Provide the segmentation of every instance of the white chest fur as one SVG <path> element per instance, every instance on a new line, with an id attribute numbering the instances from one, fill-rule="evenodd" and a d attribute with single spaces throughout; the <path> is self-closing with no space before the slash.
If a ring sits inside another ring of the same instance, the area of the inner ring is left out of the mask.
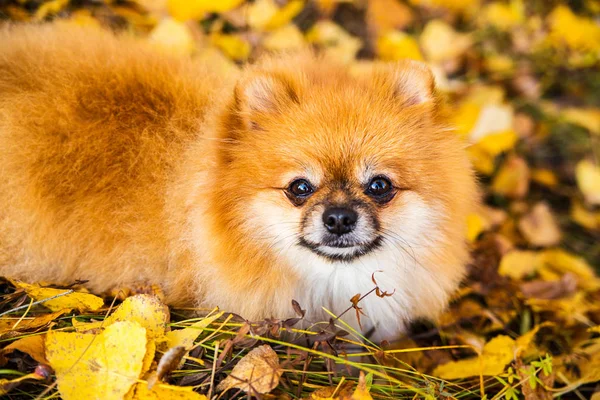
<path id="1" fill-rule="evenodd" d="M 379 297 L 373 292 L 358 303 L 365 315 L 361 317 L 362 332 L 366 332 L 374 328 L 371 339 L 375 341 L 396 339 L 405 330 L 407 322 L 417 317 L 434 315 L 444 306 L 456 280 L 449 277 L 437 276 L 432 254 L 439 242 L 435 211 L 416 198 L 397 217 L 397 221 L 388 221 L 397 225 L 387 229 L 394 234 L 384 235 L 383 245 L 374 251 L 350 262 L 332 262 L 301 247 L 288 246 L 285 255 L 303 280 L 296 293 L 296 299 L 308 312 L 307 319 L 317 322 L 327 320 L 329 316 L 322 310 L 323 306 L 338 316 L 351 305 L 350 299 L 357 294 L 365 295 L 376 286 L 372 279 L 374 277 L 380 290 L 388 292 L 391 296 Z M 360 330 L 355 310 L 351 310 L 341 318 L 355 329 Z"/>

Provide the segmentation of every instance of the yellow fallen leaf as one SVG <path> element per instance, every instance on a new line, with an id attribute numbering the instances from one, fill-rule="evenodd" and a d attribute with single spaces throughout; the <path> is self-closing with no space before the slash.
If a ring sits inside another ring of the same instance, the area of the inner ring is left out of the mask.
<path id="1" fill-rule="evenodd" d="M 488 376 L 492 376 L 502 374 L 505 366 L 514 359 L 515 351 L 515 341 L 508 336 L 500 335 L 489 341 L 484 347 L 480 356 L 474 358 L 447 363 L 437 367 L 433 373 L 434 376 L 445 379 L 458 379 L 481 375 Z"/>
<path id="2" fill-rule="evenodd" d="M 478 85 L 470 89 L 469 93 L 465 101 L 476 104 L 482 107 L 493 105 L 501 106 L 505 103 L 506 95 L 505 89 L 501 86 L 495 85 Z M 498 130 L 504 130 L 509 128 L 502 128 Z"/>
<path id="3" fill-rule="evenodd" d="M 387 32 L 388 30 L 401 29 L 407 26 L 414 19 L 412 9 L 405 4 L 394 0 L 371 0 L 366 2 L 367 10 L 366 20 L 369 28 L 378 34 Z"/>
<path id="4" fill-rule="evenodd" d="M 492 73 L 504 75 L 506 76 L 511 75 L 514 71 L 516 66 L 514 60 L 509 56 L 498 54 L 494 54 L 496 55 L 491 55 L 484 60 L 485 68 Z"/>
<path id="5" fill-rule="evenodd" d="M 586 160 L 582 160 L 576 165 L 575 174 L 578 187 L 585 197 L 586 202 L 593 205 L 600 205 L 600 167 L 599 167 L 590 161 Z"/>
<path id="6" fill-rule="evenodd" d="M 193 391 L 193 387 L 174 386 L 162 383 L 158 383 L 151 388 L 153 389 L 148 389 L 148 385 L 147 382 L 137 383 L 134 390 L 133 400 L 207 400 L 207 397 Z"/>
<path id="7" fill-rule="evenodd" d="M 162 50 L 169 53 L 177 55 L 187 55 L 191 54 L 195 47 L 195 42 L 188 27 L 183 23 L 172 18 L 163 18 L 160 22 L 150 33 L 148 37 L 149 42 L 154 44 Z"/>
<path id="8" fill-rule="evenodd" d="M 40 375 L 34 372 L 33 373 L 27 374 L 11 380 L 7 379 L 0 379 L 0 396 L 8 394 L 11 390 L 15 388 L 20 384 L 28 380 L 44 380 L 48 377 Z"/>
<path id="9" fill-rule="evenodd" d="M 136 3 L 140 5 L 146 10 L 153 13 L 159 13 L 163 12 L 166 8 L 167 6 L 168 0 L 135 0 L 135 4 Z"/>
<path id="10" fill-rule="evenodd" d="M 90 333 L 91 331 L 99 329 L 105 326 L 104 322 L 102 321 L 98 321 L 86 322 L 78 320 L 75 316 L 71 319 L 71 323 L 77 332 L 84 333 Z"/>
<path id="11" fill-rule="evenodd" d="M 203 331 L 207 327 L 216 320 L 222 316 L 225 312 L 220 312 L 214 315 L 206 317 L 199 321 L 183 329 L 170 331 L 166 335 L 168 348 L 174 348 L 172 347 L 182 346 L 189 349 L 193 344 L 195 340 Z"/>
<path id="12" fill-rule="evenodd" d="M 593 323 L 588 319 L 588 314 L 600 311 L 600 306 L 594 302 L 590 302 L 586 297 L 587 293 L 578 290 L 573 296 L 567 298 L 553 299 L 541 299 L 531 298 L 527 299 L 526 304 L 531 307 L 534 312 L 550 312 L 554 315 L 555 319 L 561 320 L 565 327 L 570 326 L 576 323 L 583 323 L 587 325 Z"/>
<path id="13" fill-rule="evenodd" d="M 481 215 L 477 214 L 469 214 L 467 217 L 467 238 L 470 242 L 474 242 L 480 234 L 484 231 L 489 228 L 489 224 Z"/>
<path id="14" fill-rule="evenodd" d="M 429 62 L 436 63 L 453 60 L 464 54 L 472 46 L 472 38 L 467 34 L 457 33 L 452 27 L 442 20 L 436 19 L 428 22 L 419 38 L 419 42 L 426 58 Z"/>
<path id="15" fill-rule="evenodd" d="M 125 321 L 136 322 L 145 328 L 149 339 L 155 339 L 164 336 L 166 324 L 169 322 L 170 316 L 168 307 L 159 300 L 157 296 L 139 294 L 128 298 L 105 320 L 105 327 L 119 321 Z"/>
<path id="16" fill-rule="evenodd" d="M 494 178 L 492 184 L 492 189 L 495 193 L 512 198 L 523 198 L 528 193 L 530 180 L 530 173 L 529 168 L 525 160 L 514 155 L 506 160 Z"/>
<path id="17" fill-rule="evenodd" d="M 12 318 L 0 318 L 0 335 L 9 331 L 14 331 L 14 332 L 37 329 L 46 326 L 64 314 L 68 313 L 71 310 L 63 309 L 55 312 L 42 314 L 32 319 L 27 319 L 21 320 L 17 325 L 18 319 Z"/>
<path id="18" fill-rule="evenodd" d="M 376 49 L 379 56 L 382 60 L 391 61 L 396 61 L 406 59 L 423 60 L 419 47 L 415 39 L 409 35 L 401 31 L 393 30 L 380 37 L 376 43 Z"/>
<path id="19" fill-rule="evenodd" d="M 235 63 L 224 55 L 221 51 L 212 47 L 204 47 L 198 51 L 195 55 L 195 60 L 201 64 L 206 63 L 203 65 L 210 65 L 217 70 L 222 72 L 224 76 L 234 76 L 239 73 L 239 69 Z"/>
<path id="20" fill-rule="evenodd" d="M 410 0 L 410 4 L 425 6 L 431 6 L 443 8 L 457 13 L 461 13 L 470 14 L 479 8 L 480 0 Z"/>
<path id="21" fill-rule="evenodd" d="M 228 390 L 234 388 L 240 389 L 251 394 L 264 394 L 268 393 L 276 387 L 283 372 L 279 365 L 279 360 L 276 354 L 269 345 L 263 345 L 252 350 L 237 363 L 230 374 L 222 381 L 218 385 L 217 390 L 222 391 Z"/>
<path id="22" fill-rule="evenodd" d="M 43 302 L 44 306 L 53 311 L 58 311 L 68 309 L 76 309 L 81 312 L 86 311 L 94 311 L 100 309 L 104 304 L 103 299 L 88 293 L 73 292 L 68 294 L 62 295 L 70 290 L 66 289 L 43 288 L 38 285 L 30 284 L 15 280 L 10 280 L 16 287 L 24 289 L 28 296 L 35 301 L 39 301 L 57 296 L 61 296 L 54 299 Z"/>
<path id="23" fill-rule="evenodd" d="M 470 141 L 476 143 L 481 142 L 484 137 L 492 134 L 505 133 L 500 139 L 512 145 L 511 141 L 514 140 L 511 133 L 514 119 L 514 110 L 510 105 L 502 104 L 487 104 L 482 107 L 477 119 L 477 121 L 469 134 Z M 494 147 L 488 146 L 492 149 Z"/>
<path id="24" fill-rule="evenodd" d="M 262 44 L 266 49 L 274 51 L 283 51 L 300 49 L 306 46 L 303 34 L 297 26 L 293 24 L 289 24 L 274 31 L 266 36 L 263 40 Z"/>
<path id="25" fill-rule="evenodd" d="M 332 14 L 335 8 L 338 4 L 343 2 L 347 0 L 315 0 L 314 2 L 317 6 L 318 8 L 324 15 L 329 16 Z"/>
<path id="26" fill-rule="evenodd" d="M 600 211 L 591 211 L 586 208 L 580 201 L 574 200 L 571 207 L 570 213 L 571 219 L 580 225 L 588 229 L 595 230 L 600 229 Z"/>
<path id="27" fill-rule="evenodd" d="M 106 328 L 116 322 L 123 321 L 137 322 L 141 326 L 145 328 L 149 339 L 155 339 L 163 337 L 165 332 L 165 327 L 170 318 L 168 307 L 161 302 L 156 296 L 141 294 L 126 298 L 121 305 L 108 317 L 103 321 L 87 322 L 81 322 L 75 319 L 72 320 L 74 326 L 78 332 L 83 332 L 101 328 Z"/>
<path id="28" fill-rule="evenodd" d="M 373 400 L 372 396 L 371 396 L 367 387 L 365 375 L 363 371 L 360 371 L 359 377 L 358 384 L 355 390 L 352 395 L 350 400 Z"/>
<path id="29" fill-rule="evenodd" d="M 309 400 L 350 400 L 353 394 L 353 383 L 349 381 L 345 381 L 340 384 L 334 387 L 329 387 L 327 386 L 321 387 L 310 394 Z"/>
<path id="30" fill-rule="evenodd" d="M 304 0 L 291 0 L 285 5 L 279 9 L 271 17 L 267 22 L 264 27 L 264 28 L 268 30 L 272 30 L 277 29 L 291 22 L 293 18 L 297 16 L 301 12 L 305 5 Z"/>
<path id="31" fill-rule="evenodd" d="M 9 353 L 16 350 L 26 353 L 39 363 L 45 364 L 49 364 L 49 363 L 45 355 L 45 335 L 33 335 L 29 336 L 26 336 L 11 343 L 0 351 L 0 358 Z"/>
<path id="32" fill-rule="evenodd" d="M 246 60 L 250 54 L 251 49 L 250 44 L 239 36 L 234 34 L 213 34 L 211 37 L 211 43 L 222 51 L 227 56 L 233 60 L 240 61 Z"/>
<path id="33" fill-rule="evenodd" d="M 42 3 L 39 7 L 35 12 L 34 19 L 38 21 L 41 21 L 47 17 L 47 16 L 59 13 L 61 11 L 69 4 L 70 0 L 53 0 Z"/>
<path id="34" fill-rule="evenodd" d="M 46 356 L 52 367 L 56 373 L 58 388 L 62 398 L 66 400 L 90 399 L 107 400 L 121 400 L 140 377 L 144 357 L 146 353 L 146 330 L 136 322 L 122 321 L 110 325 L 100 335 L 51 331 L 47 334 L 46 345 Z"/>
<path id="35" fill-rule="evenodd" d="M 567 5 L 559 5 L 548 15 L 547 19 L 550 26 L 550 32 L 548 38 L 549 42 L 557 47 L 561 47 L 565 46 L 574 50 L 596 52 L 600 51 L 600 27 L 591 19 L 575 15 Z"/>
<path id="36" fill-rule="evenodd" d="M 245 13 L 249 27 L 256 31 L 262 31 L 279 9 L 274 0 L 258 0 L 246 6 Z"/>
<path id="37" fill-rule="evenodd" d="M 168 0 L 168 10 L 171 16 L 181 21 L 194 20 L 200 19 L 207 13 L 213 12 L 220 13 L 234 9 L 241 4 L 244 0 L 220 0 L 216 1 L 212 0 Z"/>
<path id="38" fill-rule="evenodd" d="M 517 338 L 516 343 L 516 355 L 519 356 L 527 357 L 528 358 L 534 355 L 537 355 L 537 350 L 536 345 L 534 340 L 536 335 L 540 329 L 545 328 L 551 327 L 555 325 L 552 321 L 546 321 L 542 323 L 537 325 L 527 333 Z"/>
<path id="39" fill-rule="evenodd" d="M 340 62 L 349 63 L 355 61 L 356 54 L 362 45 L 361 41 L 357 38 L 351 35 L 338 25 L 328 20 L 321 20 L 314 24 L 310 30 L 305 35 L 307 42 L 318 45 L 324 48 L 327 56 Z"/>
<path id="40" fill-rule="evenodd" d="M 142 362 L 141 376 L 142 376 L 149 371 L 154 361 L 155 356 L 157 348 L 156 340 L 148 340 L 146 344 L 146 352 Z"/>
<path id="41" fill-rule="evenodd" d="M 512 130 L 508 130 L 496 133 L 489 134 L 485 136 L 477 143 L 478 147 L 485 151 L 493 157 L 494 157 L 513 148 L 518 140 L 517 134 Z"/>
<path id="42" fill-rule="evenodd" d="M 472 130 L 477 122 L 481 109 L 481 105 L 471 101 L 465 101 L 459 105 L 453 114 L 454 115 L 452 120 L 458 134 L 465 138 L 467 138 L 469 134 Z"/>
<path id="43" fill-rule="evenodd" d="M 539 168 L 537 169 L 531 169 L 531 177 L 532 181 L 550 188 L 554 188 L 558 185 L 559 181 L 555 173 L 548 169 Z"/>
<path id="44" fill-rule="evenodd" d="M 508 276 L 516 280 L 520 280 L 529 275 L 537 272 L 543 280 L 559 280 L 565 273 L 570 273 L 574 275 L 578 278 L 578 285 L 583 288 L 592 290 L 600 287 L 600 279 L 596 277 L 594 270 L 583 258 L 574 255 L 562 249 L 547 249 L 540 252 L 514 250 L 504 255 L 500 263 L 499 270 L 499 275 Z"/>
<path id="45" fill-rule="evenodd" d="M 524 11 L 524 5 L 521 0 L 513 1 L 508 4 L 497 1 L 487 4 L 482 11 L 480 20 L 482 26 L 491 25 L 502 31 L 507 31 L 520 24 L 524 21 L 525 16 Z"/>
<path id="46" fill-rule="evenodd" d="M 75 24 L 80 26 L 93 27 L 101 28 L 100 22 L 92 16 L 92 13 L 88 10 L 84 9 L 80 9 L 72 13 L 68 21 Z"/>
<path id="47" fill-rule="evenodd" d="M 548 280 L 557 279 L 568 271 L 578 277 L 578 285 L 585 289 L 594 290 L 600 287 L 600 280 L 596 275 L 593 268 L 582 258 L 574 255 L 562 249 L 549 249 L 541 252 L 539 256 L 537 271 L 544 279 Z"/>
<path id="48" fill-rule="evenodd" d="M 498 271 L 500 275 L 511 277 L 515 280 L 519 280 L 535 272 L 539 264 L 538 260 L 539 254 L 532 251 L 513 250 L 509 252 L 502 257 Z"/>
<path id="49" fill-rule="evenodd" d="M 596 382 L 600 380 L 600 343 L 596 343 L 586 348 L 581 352 L 579 352 L 581 359 L 585 361 L 580 364 L 579 379 L 574 382 L 575 385 L 579 385 L 591 382 Z"/>
<path id="50" fill-rule="evenodd" d="M 560 115 L 567 121 L 574 124 L 587 128 L 590 132 L 600 136 L 600 108 L 568 108 L 563 110 Z"/>
<path id="51" fill-rule="evenodd" d="M 477 171 L 485 175 L 492 175 L 495 169 L 494 157 L 487 152 L 483 150 L 476 144 L 467 148 L 467 153 L 472 164 Z"/>
<path id="52" fill-rule="evenodd" d="M 541 202 L 535 205 L 529 213 L 525 215 L 519 220 L 518 227 L 520 231 L 531 245 L 544 247 L 557 245 L 560 241 L 562 237 L 562 233 L 550 208 L 547 203 Z"/>

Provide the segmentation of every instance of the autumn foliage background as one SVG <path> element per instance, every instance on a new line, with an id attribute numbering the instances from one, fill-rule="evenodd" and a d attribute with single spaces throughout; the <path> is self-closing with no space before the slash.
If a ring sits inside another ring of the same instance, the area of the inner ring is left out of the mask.
<path id="1" fill-rule="evenodd" d="M 222 69 L 238 68 L 268 52 L 295 51 L 309 47 L 358 68 L 373 59 L 392 61 L 409 58 L 426 61 L 435 72 L 438 87 L 451 106 L 457 135 L 463 136 L 483 187 L 486 208 L 470 216 L 468 233 L 473 255 L 468 278 L 441 320 L 416 322 L 408 336 L 385 346 L 367 341 L 342 323 L 360 314 L 360 302 L 348 300 L 349 312 L 304 331 L 296 327 L 304 312 L 297 304 L 297 319 L 252 321 L 215 310 L 170 310 L 161 303 L 158 288 L 135 288 L 102 298 L 86 293 L 82 287 L 60 288 L 3 280 L 0 289 L 0 394 L 12 399 L 53 398 L 76 399 L 189 399 L 246 397 L 334 399 L 425 398 L 550 399 L 556 397 L 600 400 L 600 197 L 600 1 L 515 0 L 505 1 L 463 0 L 252 0 L 130 0 L 0 0 L 0 19 L 16 22 L 58 21 L 131 32 L 172 53 L 199 58 Z M 144 292 L 122 302 L 128 294 Z"/>

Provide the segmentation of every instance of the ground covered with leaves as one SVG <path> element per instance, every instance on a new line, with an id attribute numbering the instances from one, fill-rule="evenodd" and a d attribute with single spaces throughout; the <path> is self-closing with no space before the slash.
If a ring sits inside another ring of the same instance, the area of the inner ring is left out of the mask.
<path id="1" fill-rule="evenodd" d="M 372 59 L 395 61 L 407 57 L 428 62 L 435 73 L 438 86 L 452 107 L 456 133 L 469 141 L 468 151 L 481 179 L 486 207 L 469 218 L 469 236 L 474 253 L 468 277 L 440 321 L 415 323 L 407 336 L 395 343 L 371 343 L 342 322 L 360 313 L 360 296 L 377 294 L 356 294 L 345 314 L 301 330 L 302 305 L 295 304 L 296 319 L 251 321 L 217 310 L 167 309 L 157 288 L 131 288 L 131 293 L 101 298 L 85 292 L 81 285 L 65 288 L 28 284 L 8 279 L 0 282 L 0 395 L 13 399 L 193 399 L 245 397 L 330 399 L 425 398 L 549 399 L 554 398 L 600 399 L 600 237 L 600 1 L 515 0 L 505 1 L 461 0 L 254 0 L 131 0 L 0 0 L 0 18 L 10 21 L 42 21 L 54 19 L 131 31 L 172 52 L 201 58 L 222 68 L 237 68 L 267 52 L 292 51 L 310 47 L 357 67 Z"/>

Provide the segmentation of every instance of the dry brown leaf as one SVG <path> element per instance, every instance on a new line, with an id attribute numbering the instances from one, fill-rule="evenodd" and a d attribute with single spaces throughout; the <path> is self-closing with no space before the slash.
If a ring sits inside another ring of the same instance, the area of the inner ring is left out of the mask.
<path id="1" fill-rule="evenodd" d="M 268 393 L 274 389 L 279 383 L 279 379 L 283 372 L 280 367 L 277 355 L 269 345 L 263 345 L 252 350 L 237 363 L 229 376 L 219 383 L 217 390 L 222 391 L 228 390 L 232 388 L 237 388 L 251 394 L 263 394 Z"/>
<path id="2" fill-rule="evenodd" d="M 182 346 L 178 346 L 169 349 L 161 358 L 156 369 L 156 373 L 151 376 L 148 380 L 148 389 L 152 389 L 156 383 L 161 381 L 169 374 L 179 366 L 181 362 L 183 357 L 188 350 Z"/>
<path id="3" fill-rule="evenodd" d="M 521 218 L 518 224 L 518 228 L 530 244 L 537 246 L 547 247 L 557 245 L 561 240 L 562 234 L 557 222 L 547 203 L 541 202 L 535 205 L 529 213 Z"/>
<path id="4" fill-rule="evenodd" d="M 536 281 L 525 282 L 520 285 L 520 288 L 524 296 L 528 298 L 549 299 L 556 299 L 570 296 L 575 293 L 577 286 L 577 278 L 572 273 L 566 273 L 560 280 L 552 281 L 534 280 Z"/>
<path id="5" fill-rule="evenodd" d="M 541 371 L 536 375 L 543 384 L 537 383 L 534 388 L 529 382 L 529 378 L 533 372 L 534 366 L 524 364 L 519 358 L 515 363 L 516 369 L 521 378 L 525 382 L 522 386 L 522 389 L 524 400 L 553 400 L 553 392 L 545 389 L 553 387 L 555 377 L 553 373 L 546 375 L 544 371 Z"/>

